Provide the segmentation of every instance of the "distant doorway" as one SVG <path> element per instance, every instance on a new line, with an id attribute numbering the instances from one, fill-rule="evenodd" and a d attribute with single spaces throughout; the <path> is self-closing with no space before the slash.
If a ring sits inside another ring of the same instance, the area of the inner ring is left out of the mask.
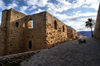
<path id="1" fill-rule="evenodd" d="M 32 41 L 29 41 L 29 49 L 32 49 Z"/>

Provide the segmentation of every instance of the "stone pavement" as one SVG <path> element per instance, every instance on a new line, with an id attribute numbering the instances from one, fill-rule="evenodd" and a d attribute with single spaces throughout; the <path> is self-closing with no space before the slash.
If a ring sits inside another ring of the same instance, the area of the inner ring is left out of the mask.
<path id="1" fill-rule="evenodd" d="M 42 50 L 41 51 L 30 58 L 24 61 L 19 65 L 24 66 L 100 66 L 100 44 L 93 39 L 90 38 L 85 40 L 87 40 L 87 43 L 86 44 L 82 43 L 84 44 L 79 44 L 77 40 L 73 40 L 65 42 L 62 43 L 57 46 L 54 47 L 50 49 L 46 49 Z"/>

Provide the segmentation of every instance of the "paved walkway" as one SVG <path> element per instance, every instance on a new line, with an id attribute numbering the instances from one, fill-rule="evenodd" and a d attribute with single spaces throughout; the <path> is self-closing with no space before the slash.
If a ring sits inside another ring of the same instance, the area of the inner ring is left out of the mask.
<path id="1" fill-rule="evenodd" d="M 21 63 L 21 66 L 100 66 L 100 44 L 93 39 L 87 39 L 86 38 L 87 42 L 86 44 L 78 44 L 78 41 L 76 40 L 65 42 L 53 48 L 49 49 L 42 50 L 38 53 L 33 56 L 29 59 L 26 60 Z"/>

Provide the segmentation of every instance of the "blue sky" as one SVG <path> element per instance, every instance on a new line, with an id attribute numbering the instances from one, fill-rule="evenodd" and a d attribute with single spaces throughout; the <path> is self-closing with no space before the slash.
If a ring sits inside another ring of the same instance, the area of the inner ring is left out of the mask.
<path id="1" fill-rule="evenodd" d="M 13 8 L 19 11 L 28 15 L 38 13 L 43 11 L 47 11 L 52 14 L 52 15 L 56 17 L 67 25 L 68 25 L 74 28 L 78 31 L 85 31 L 90 30 L 86 28 L 85 25 L 85 21 L 89 18 L 94 18 L 92 19 L 96 20 L 96 17 L 99 5 L 100 0 L 0 0 L 0 21 L 1 19 L 2 14 L 1 16 L 2 12 L 2 10 L 7 9 Z"/>

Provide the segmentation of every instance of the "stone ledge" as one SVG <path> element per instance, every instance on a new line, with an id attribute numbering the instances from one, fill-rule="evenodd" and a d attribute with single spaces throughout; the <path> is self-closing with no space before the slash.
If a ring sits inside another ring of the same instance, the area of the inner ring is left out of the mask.
<path id="1" fill-rule="evenodd" d="M 21 53 L 9 55 L 4 56 L 0 56 L 0 66 L 16 66 L 17 65 L 18 66 L 20 63 L 21 62 L 29 58 L 35 54 L 41 51 L 38 51 L 40 50 L 36 51 L 33 51 Z"/>

